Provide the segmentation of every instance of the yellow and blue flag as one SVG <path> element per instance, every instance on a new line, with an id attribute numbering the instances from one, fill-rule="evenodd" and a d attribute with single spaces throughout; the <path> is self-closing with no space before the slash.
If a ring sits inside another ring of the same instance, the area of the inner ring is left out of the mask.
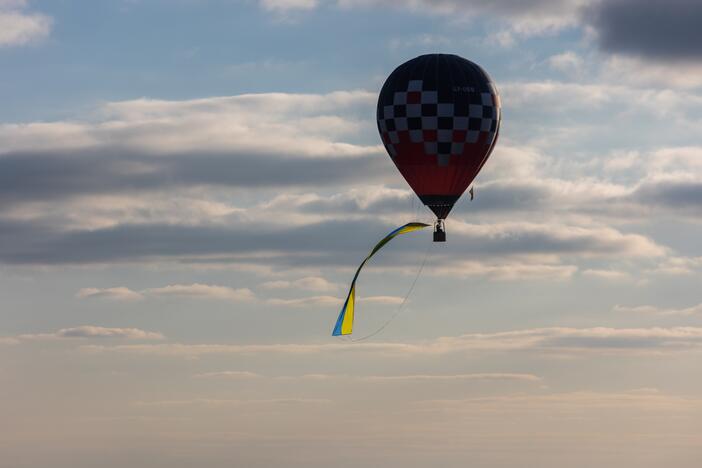
<path id="1" fill-rule="evenodd" d="M 361 270 L 368 260 L 378 251 L 396 236 L 422 229 L 429 226 L 428 224 L 412 222 L 395 229 L 384 238 L 374 247 L 370 253 L 359 266 L 352 281 L 348 295 L 338 318 L 332 334 L 334 336 L 347 335 L 351 334 L 353 325 L 355 304 L 355 284 Z"/>

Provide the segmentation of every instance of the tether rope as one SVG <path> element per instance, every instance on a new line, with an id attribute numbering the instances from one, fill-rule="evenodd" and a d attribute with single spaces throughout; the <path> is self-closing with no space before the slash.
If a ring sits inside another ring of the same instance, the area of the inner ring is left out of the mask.
<path id="1" fill-rule="evenodd" d="M 403 310 L 408 298 L 412 293 L 425 266 L 429 257 L 430 251 L 431 253 L 432 244 L 430 244 L 426 251 L 422 262 L 411 285 L 397 309 L 392 316 L 385 321 L 378 329 L 369 334 L 357 339 L 349 339 L 350 342 L 361 342 L 378 334 L 386 328 L 390 323 L 396 319 Z"/>

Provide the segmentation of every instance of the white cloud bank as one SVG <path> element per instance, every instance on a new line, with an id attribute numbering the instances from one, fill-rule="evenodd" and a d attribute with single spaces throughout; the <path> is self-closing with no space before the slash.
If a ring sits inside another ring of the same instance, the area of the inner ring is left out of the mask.
<path id="1" fill-rule="evenodd" d="M 584 328 L 550 327 L 491 333 L 475 333 L 440 338 L 414 343 L 353 343 L 341 342 L 314 344 L 259 344 L 243 345 L 221 344 L 189 344 L 173 343 L 105 346 L 95 345 L 81 347 L 85 352 L 111 352 L 181 357 L 224 354 L 250 355 L 268 353 L 276 353 L 295 355 L 350 351 L 391 355 L 396 357 L 422 355 L 440 355 L 465 352 L 522 352 L 527 351 L 543 353 L 578 354 L 585 352 L 608 354 L 662 354 L 702 350 L 702 327 L 685 327 L 617 328 L 604 327 Z"/>
<path id="2" fill-rule="evenodd" d="M 351 115 L 359 107 L 373 107 L 376 97 L 374 93 L 358 90 L 332 92 L 325 95 L 273 93 L 254 94 L 175 101 L 144 99 L 107 103 L 98 111 L 103 119 L 95 121 L 66 121 L 0 125 L 0 154 L 17 151 L 66 150 L 110 148 L 117 140 L 125 148 L 159 154 L 181 154 L 189 151 L 206 152 L 219 151 L 274 155 L 319 156 L 357 156 L 378 153 L 383 148 L 379 145 L 363 146 L 342 142 L 338 138 L 356 134 L 363 123 Z M 131 169 L 138 172 L 148 171 L 150 166 L 136 166 Z"/>
<path id="3" fill-rule="evenodd" d="M 87 325 L 77 327 L 63 328 L 51 333 L 24 334 L 8 337 L 0 337 L 0 343 L 11 344 L 17 344 L 21 342 L 32 341 L 48 341 L 68 339 L 108 339 L 131 340 L 160 340 L 164 339 L 164 335 L 158 332 L 148 331 L 136 328 L 125 328 L 107 327 Z"/>
<path id="4" fill-rule="evenodd" d="M 613 309 L 614 312 L 618 312 L 638 314 L 642 314 L 662 316 L 694 316 L 698 315 L 702 316 L 702 304 L 698 304 L 693 306 L 681 308 L 669 308 L 653 306 L 649 305 L 633 306 L 616 305 Z"/>
<path id="5" fill-rule="evenodd" d="M 167 298 L 171 297 L 193 299 L 211 299 L 238 302 L 255 301 L 255 295 L 249 288 L 234 288 L 223 286 L 194 283 L 192 284 L 178 284 L 155 288 L 150 288 L 139 291 L 134 291 L 126 287 L 100 288 L 84 288 L 79 290 L 75 297 L 82 299 L 89 298 L 99 298 L 120 301 L 130 301 L 143 299 L 147 297 Z"/>
<path id="6" fill-rule="evenodd" d="M 93 299 L 93 298 L 127 302 L 149 298 L 174 298 L 194 300 L 214 300 L 234 302 L 259 302 L 274 306 L 301 307 L 317 307 L 338 306 L 343 302 L 343 298 L 334 296 L 322 295 L 291 298 L 272 298 L 264 299 L 257 297 L 253 291 L 248 288 L 233 288 L 225 286 L 194 283 L 189 285 L 183 284 L 178 284 L 155 288 L 150 288 L 139 291 L 134 291 L 125 287 L 101 288 L 82 288 L 76 294 L 76 298 L 83 299 Z M 395 296 L 368 296 L 359 298 L 357 302 L 387 305 L 400 305 L 404 298 Z M 317 287 L 327 287 L 331 284 L 320 278 L 316 278 L 312 282 L 303 281 Z M 272 289 L 278 289 L 279 285 L 275 282 Z"/>
<path id="7" fill-rule="evenodd" d="M 86 288 L 80 289 L 76 295 L 76 297 L 81 299 L 90 298 L 100 298 L 121 301 L 134 301 L 143 299 L 143 295 L 126 287 L 113 287 L 111 288 Z"/>
<path id="8" fill-rule="evenodd" d="M 262 283 L 261 287 L 265 289 L 298 289 L 312 291 L 334 291 L 338 289 L 339 285 L 330 282 L 323 277 L 309 276 L 311 277 L 306 277 L 295 280 L 282 280 L 270 281 Z"/>

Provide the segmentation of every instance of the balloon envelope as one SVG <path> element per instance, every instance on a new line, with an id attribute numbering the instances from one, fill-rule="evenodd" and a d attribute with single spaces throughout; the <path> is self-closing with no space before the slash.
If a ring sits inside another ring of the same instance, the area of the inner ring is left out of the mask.
<path id="1" fill-rule="evenodd" d="M 489 75 L 479 65 L 456 55 L 430 54 L 417 57 L 401 65 L 390 74 L 380 93 L 377 108 L 377 121 L 380 134 L 387 151 L 401 173 L 422 201 L 441 219 L 446 218 L 454 204 L 472 182 L 490 155 L 498 136 L 501 118 L 499 94 Z"/>

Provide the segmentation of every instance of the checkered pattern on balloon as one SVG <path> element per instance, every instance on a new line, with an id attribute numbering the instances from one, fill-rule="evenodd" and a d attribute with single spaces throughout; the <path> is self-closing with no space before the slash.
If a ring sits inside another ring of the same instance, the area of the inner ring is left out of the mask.
<path id="1" fill-rule="evenodd" d="M 421 153 L 429 157 L 435 157 L 438 166 L 449 166 L 453 158 L 468 157 L 472 145 L 492 146 L 495 138 L 500 118 L 500 109 L 499 94 L 490 82 L 488 92 L 475 90 L 469 87 L 458 87 L 454 91 L 453 102 L 440 102 L 438 90 L 425 89 L 423 80 L 410 80 L 405 91 L 394 92 L 392 105 L 385 105 L 380 108 L 378 114 L 378 126 L 385 146 L 390 156 L 394 159 L 400 154 Z M 413 145 L 423 145 L 416 151 L 411 151 Z"/>

